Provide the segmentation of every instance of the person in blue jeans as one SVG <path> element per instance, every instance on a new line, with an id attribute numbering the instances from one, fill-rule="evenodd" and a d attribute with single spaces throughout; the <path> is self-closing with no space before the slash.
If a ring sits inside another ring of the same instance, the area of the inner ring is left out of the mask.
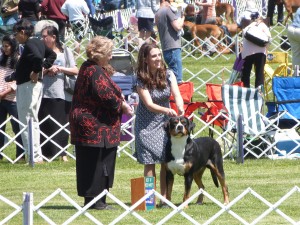
<path id="1" fill-rule="evenodd" d="M 18 20 L 18 0 L 3 0 L 1 1 L 0 2 L 0 16 L 2 17 L 3 25 L 7 26 L 15 24 Z"/>
<path id="2" fill-rule="evenodd" d="M 6 77 L 10 77 L 13 72 L 19 56 L 18 52 L 19 52 L 18 44 L 13 35 L 5 35 L 2 40 L 2 44 L 0 56 L 0 117 L 0 124 L 2 125 L 6 120 L 8 115 L 15 117 L 10 120 L 12 127 L 13 132 L 17 135 L 20 131 L 19 127 L 19 123 L 14 119 L 18 119 L 17 107 L 16 102 L 16 82 L 14 81 L 6 82 L 5 79 Z M 17 145 L 16 146 L 16 159 L 25 159 L 24 151 L 21 146 L 23 145 L 20 133 L 16 138 Z M 2 153 L 1 149 L 4 145 L 5 139 L 4 133 L 0 133 L 0 152 Z M 6 124 L 0 127 L 2 131 L 5 132 Z M 4 157 L 0 154 L 0 159 Z"/>
<path id="3" fill-rule="evenodd" d="M 156 12 L 155 16 L 155 20 L 157 25 L 164 59 L 169 68 L 173 71 L 176 77 L 178 83 L 182 83 L 182 68 L 181 47 L 181 36 L 178 35 L 178 31 L 180 31 L 183 27 L 184 17 L 183 13 L 180 18 L 171 10 L 170 5 L 171 7 L 169 0 L 160 0 L 160 9 Z"/>
<path id="4" fill-rule="evenodd" d="M 90 14 L 88 14 L 92 17 L 94 17 L 95 13 L 95 7 L 93 3 L 93 0 L 85 0 L 90 11 Z"/>

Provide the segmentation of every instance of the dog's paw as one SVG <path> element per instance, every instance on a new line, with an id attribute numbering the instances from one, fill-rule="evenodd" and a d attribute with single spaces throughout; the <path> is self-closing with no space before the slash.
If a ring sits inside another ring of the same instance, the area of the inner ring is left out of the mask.
<path id="1" fill-rule="evenodd" d="M 229 203 L 230 202 L 224 202 L 224 206 L 227 206 Z"/>
<path id="2" fill-rule="evenodd" d="M 203 204 L 202 200 L 200 203 L 200 201 L 198 202 L 197 200 L 196 204 L 199 205 L 203 205 Z"/>

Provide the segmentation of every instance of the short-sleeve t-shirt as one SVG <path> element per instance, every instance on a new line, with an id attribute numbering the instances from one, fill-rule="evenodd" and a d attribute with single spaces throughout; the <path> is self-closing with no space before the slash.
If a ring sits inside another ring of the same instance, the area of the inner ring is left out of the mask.
<path id="1" fill-rule="evenodd" d="M 175 13 L 171 11 L 170 7 L 161 7 L 157 12 L 155 17 L 161 43 L 162 49 L 164 51 L 172 49 L 181 48 L 181 40 L 179 35 L 178 37 L 178 32 L 172 27 L 171 22 L 177 19 L 179 19 L 178 18 Z"/>

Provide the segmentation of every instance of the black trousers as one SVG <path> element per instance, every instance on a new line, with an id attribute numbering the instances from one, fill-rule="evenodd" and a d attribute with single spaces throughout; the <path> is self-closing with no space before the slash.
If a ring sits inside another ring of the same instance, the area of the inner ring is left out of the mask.
<path id="1" fill-rule="evenodd" d="M 241 80 L 244 84 L 245 87 L 250 87 L 250 77 L 253 64 L 255 68 L 255 87 L 257 87 L 260 85 L 264 85 L 264 68 L 266 61 L 266 55 L 262 53 L 258 53 L 251 55 L 247 56 L 244 60 L 245 60 L 242 71 L 242 75 Z"/>
<path id="2" fill-rule="evenodd" d="M 78 195 L 82 197 L 95 197 L 101 193 L 105 189 L 109 190 L 113 185 L 117 148 L 118 147 L 108 148 L 89 147 L 83 146 L 76 146 L 76 167 L 77 189 Z"/>
<path id="3" fill-rule="evenodd" d="M 69 120 L 69 113 L 71 106 L 71 102 L 68 102 L 62 99 L 58 99 L 42 98 L 41 105 L 39 111 L 39 122 L 49 115 L 52 117 L 62 125 L 65 125 Z M 49 137 L 59 130 L 60 126 L 56 124 L 53 120 L 47 118 L 40 126 L 40 130 L 44 133 Z M 60 148 L 50 141 L 48 141 L 41 147 L 42 153 L 46 157 L 50 158 L 57 154 L 60 150 Z M 60 147 L 65 147 L 68 143 L 69 135 L 66 131 L 62 130 L 50 139 L 56 142 Z M 47 139 L 42 135 L 40 135 L 40 142 L 42 143 Z M 60 156 L 65 156 L 66 154 L 64 151 Z"/>
<path id="4" fill-rule="evenodd" d="M 273 15 L 274 13 L 276 0 L 269 0 L 268 2 L 268 6 L 267 17 L 271 18 L 270 19 L 270 25 L 273 25 Z M 277 5 L 278 15 L 277 22 L 283 22 L 283 3 L 281 3 Z"/>

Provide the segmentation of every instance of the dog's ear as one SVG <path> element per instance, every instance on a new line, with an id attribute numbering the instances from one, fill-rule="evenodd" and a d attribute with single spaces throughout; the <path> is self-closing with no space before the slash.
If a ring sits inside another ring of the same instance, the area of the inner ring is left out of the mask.
<path id="1" fill-rule="evenodd" d="M 164 122 L 164 127 L 166 131 L 170 131 L 169 130 L 170 123 L 169 120 Z"/>
<path id="2" fill-rule="evenodd" d="M 195 123 L 192 121 L 188 119 L 188 129 L 189 133 L 191 133 L 195 127 Z"/>

